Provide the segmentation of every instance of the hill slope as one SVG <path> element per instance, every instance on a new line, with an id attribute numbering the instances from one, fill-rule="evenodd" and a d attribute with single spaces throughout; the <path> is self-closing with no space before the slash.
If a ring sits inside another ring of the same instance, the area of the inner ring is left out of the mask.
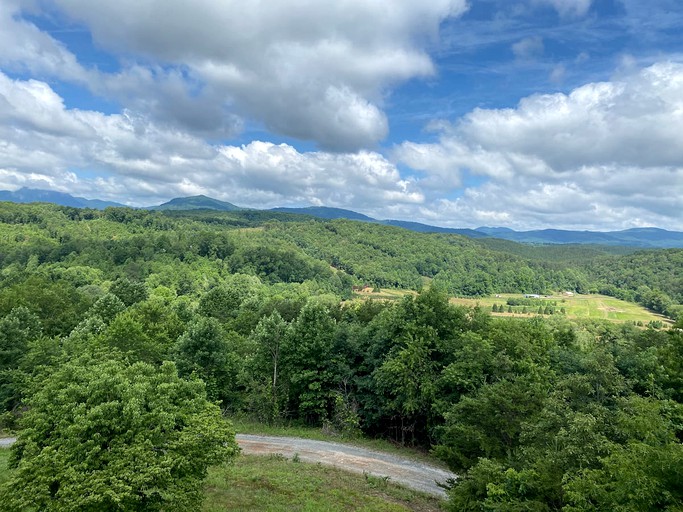
<path id="1" fill-rule="evenodd" d="M 671 231 L 652 227 L 648 228 L 635 228 L 619 231 L 604 232 L 592 231 L 578 231 L 553 229 L 518 231 L 503 227 L 480 227 L 476 229 L 452 228 L 433 226 L 416 222 L 399 220 L 379 220 L 351 210 L 319 206 L 297 208 L 285 207 L 273 208 L 269 210 L 249 210 L 258 216 L 267 216 L 268 212 L 290 216 L 305 215 L 325 220 L 345 219 L 394 226 L 421 233 L 446 233 L 462 235 L 477 239 L 500 239 L 524 244 L 547 245 L 573 244 L 612 247 L 622 246 L 647 249 L 652 248 L 683 248 L 683 232 Z M 45 202 L 74 207 L 103 209 L 109 206 L 125 206 L 118 203 L 78 197 L 65 193 L 36 189 L 23 188 L 16 191 L 0 191 L 0 201 L 9 201 L 18 203 Z M 202 195 L 188 197 L 179 197 L 157 206 L 150 206 L 144 209 L 167 211 L 212 210 L 219 211 L 238 211 L 245 210 L 233 204 Z"/>

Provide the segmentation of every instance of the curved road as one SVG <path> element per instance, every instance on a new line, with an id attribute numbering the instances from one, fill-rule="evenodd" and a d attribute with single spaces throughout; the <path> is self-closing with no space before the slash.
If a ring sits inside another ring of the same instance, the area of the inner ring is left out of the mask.
<path id="1" fill-rule="evenodd" d="M 312 463 L 320 463 L 359 473 L 368 473 L 375 476 L 387 476 L 391 481 L 412 489 L 445 498 L 445 491 L 435 483 L 444 482 L 450 478 L 456 478 L 453 473 L 430 465 L 381 452 L 339 443 L 290 437 L 265 436 L 245 434 L 237 434 L 236 438 L 244 454 L 259 455 L 278 453 L 288 458 L 298 455 L 301 461 Z M 0 439 L 0 448 L 9 446 L 17 439 L 13 438 Z"/>

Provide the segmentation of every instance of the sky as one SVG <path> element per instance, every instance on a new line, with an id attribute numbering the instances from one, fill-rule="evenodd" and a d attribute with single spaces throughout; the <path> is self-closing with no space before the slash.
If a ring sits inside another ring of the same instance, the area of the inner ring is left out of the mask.
<path id="1" fill-rule="evenodd" d="M 158 204 L 172 198 L 202 194 L 245 207 L 326 206 L 351 209 L 380 219 L 402 219 L 449 227 L 504 226 L 519 230 L 548 228 L 614 230 L 650 226 L 683 231 L 683 3 L 677 0 L 342 0 L 0 0 L 0 189 L 43 188 L 138 206 Z"/>

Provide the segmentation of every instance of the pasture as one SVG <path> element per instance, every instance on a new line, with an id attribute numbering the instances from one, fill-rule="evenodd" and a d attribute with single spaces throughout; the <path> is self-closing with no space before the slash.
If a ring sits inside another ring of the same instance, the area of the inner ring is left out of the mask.
<path id="1" fill-rule="evenodd" d="M 507 312 L 507 299 L 512 298 L 519 299 L 525 296 L 521 294 L 501 294 L 493 296 L 478 298 L 451 298 L 452 303 L 471 306 L 478 305 L 490 311 L 495 304 L 504 306 L 505 312 L 491 313 L 495 316 L 514 316 L 521 317 L 538 315 L 538 307 L 551 303 L 555 304 L 554 309 L 558 311 L 564 308 L 566 317 L 576 319 L 601 319 L 619 323 L 626 322 L 640 322 L 645 325 L 652 321 L 659 321 L 666 325 L 672 323 L 669 319 L 648 310 L 637 304 L 599 294 L 583 295 L 577 294 L 570 296 L 559 294 L 544 296 L 538 299 L 531 299 L 532 304 L 539 304 L 527 306 L 527 313 L 521 313 L 522 306 L 515 306 L 513 314 Z"/>

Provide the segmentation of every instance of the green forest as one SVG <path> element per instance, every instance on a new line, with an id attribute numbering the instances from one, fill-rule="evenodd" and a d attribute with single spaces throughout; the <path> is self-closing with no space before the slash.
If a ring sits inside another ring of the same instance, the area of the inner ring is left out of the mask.
<path id="1" fill-rule="evenodd" d="M 227 416 L 243 415 L 263 423 L 321 426 L 339 435 L 379 437 L 430 451 L 460 476 L 448 484 L 446 509 L 456 511 L 681 511 L 683 501 L 683 249 L 637 251 L 586 246 L 547 247 L 473 240 L 458 235 L 417 233 L 390 226 L 263 211 L 152 211 L 110 207 L 102 211 L 41 204 L 0 204 L 0 393 L 2 428 L 20 432 L 11 457 L 12 475 L 0 489 L 0 501 L 9 510 L 196 510 L 202 500 L 202 483 L 210 466 L 232 461 L 239 454 Z M 546 294 L 559 291 L 600 293 L 637 303 L 674 321 L 665 330 L 555 315 L 508 318 L 492 316 L 489 308 L 454 305 L 450 297 L 483 297 L 501 293 Z M 352 287 L 365 286 L 415 291 L 396 300 L 361 300 Z"/>

